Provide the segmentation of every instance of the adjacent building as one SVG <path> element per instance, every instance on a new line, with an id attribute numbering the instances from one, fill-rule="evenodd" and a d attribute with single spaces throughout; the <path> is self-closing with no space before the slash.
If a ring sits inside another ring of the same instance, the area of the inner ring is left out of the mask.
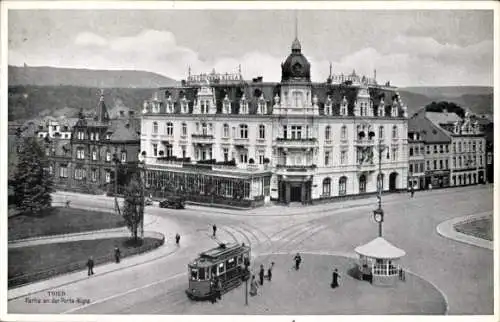
<path id="1" fill-rule="evenodd" d="M 79 117 L 71 128 L 61 128 L 61 122 L 57 123 L 51 122 L 47 131 L 43 131 L 42 141 L 49 159 L 49 171 L 53 176 L 55 188 L 65 190 L 71 190 L 89 193 L 101 193 L 107 191 L 113 191 L 112 183 L 114 183 L 115 171 L 126 171 L 137 167 L 137 158 L 140 146 L 139 130 L 133 121 L 125 118 L 117 119 L 110 119 L 103 95 L 101 95 L 94 117 L 88 118 L 81 113 Z"/>
<path id="2" fill-rule="evenodd" d="M 425 186 L 426 161 L 425 155 L 426 157 L 425 145 L 424 141 L 418 129 L 412 128 L 409 122 L 408 135 L 408 163 L 409 161 L 408 170 L 408 189 L 412 188 L 416 190 L 423 189 Z"/>
<path id="3" fill-rule="evenodd" d="M 261 76 L 249 81 L 244 80 L 240 70 L 233 74 L 212 73 L 197 75 L 189 74 L 180 86 L 159 89 L 150 100 L 145 102 L 142 110 L 141 159 L 144 163 L 146 186 L 150 194 L 160 197 L 167 192 L 185 192 L 192 201 L 257 205 L 272 200 L 284 203 L 299 202 L 306 204 L 316 201 L 375 193 L 379 177 L 384 191 L 407 189 L 408 163 L 407 120 L 406 109 L 395 88 L 388 84 L 379 85 L 374 77 L 359 76 L 354 71 L 349 75 L 334 75 L 330 65 L 330 75 L 325 82 L 311 82 L 310 64 L 302 53 L 299 39 L 294 39 L 289 55 L 281 66 L 282 75 L 280 83 L 264 82 Z M 379 152 L 381 157 L 381 177 L 379 173 Z"/>
<path id="4" fill-rule="evenodd" d="M 463 120 L 456 113 L 441 112 L 427 112 L 422 109 L 409 120 L 409 133 L 417 133 L 422 137 L 425 147 L 425 173 L 424 188 L 437 187 L 460 186 L 481 183 L 485 183 L 485 139 L 476 122 L 472 122 L 468 112 Z"/>

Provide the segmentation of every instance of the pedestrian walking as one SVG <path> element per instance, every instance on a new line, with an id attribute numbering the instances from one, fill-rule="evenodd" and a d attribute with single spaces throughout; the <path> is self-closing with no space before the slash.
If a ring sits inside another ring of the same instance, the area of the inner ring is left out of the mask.
<path id="1" fill-rule="evenodd" d="M 272 270 L 274 266 L 274 264 L 276 263 L 272 262 L 268 269 L 268 280 L 271 281 L 272 277 Z"/>
<path id="2" fill-rule="evenodd" d="M 257 281 L 255 279 L 255 275 L 253 275 L 251 280 L 250 289 L 249 295 L 253 296 L 257 295 L 257 291 L 258 287 Z"/>
<path id="3" fill-rule="evenodd" d="M 177 233 L 175 237 L 177 247 L 178 245 L 179 247 L 180 239 L 180 235 Z"/>
<path id="4" fill-rule="evenodd" d="M 66 202 L 66 208 L 70 208 L 70 204 L 71 202 L 72 201 L 68 200 Z"/>
<path id="5" fill-rule="evenodd" d="M 265 265 L 261 264 L 260 267 L 259 275 L 260 285 L 263 285 L 264 281 L 264 277 L 265 273 L 264 266 Z"/>
<path id="6" fill-rule="evenodd" d="M 411 187 L 410 195 L 411 193 L 411 198 L 415 197 L 414 196 L 415 191 L 413 185 Z"/>
<path id="7" fill-rule="evenodd" d="M 210 300 L 212 304 L 216 303 L 217 301 L 216 284 L 215 278 L 210 281 Z"/>
<path id="8" fill-rule="evenodd" d="M 339 285 L 338 281 L 339 277 L 338 270 L 335 268 L 332 275 L 332 280 L 331 287 L 333 288 L 337 288 Z"/>
<path id="9" fill-rule="evenodd" d="M 222 298 L 221 296 L 222 294 L 222 283 L 219 277 L 216 277 L 216 287 L 215 285 L 216 295 L 219 300 L 223 299 Z"/>
<path id="10" fill-rule="evenodd" d="M 94 265 L 94 261 L 92 256 L 90 256 L 87 262 L 88 272 L 88 276 L 93 275 L 94 273 L 93 269 Z"/>
<path id="11" fill-rule="evenodd" d="M 216 236 L 217 227 L 214 223 L 212 228 L 213 230 L 213 238 L 217 237 Z"/>
<path id="12" fill-rule="evenodd" d="M 401 266 L 399 269 L 399 278 L 401 281 L 405 281 L 405 272 L 402 268 Z"/>
<path id="13" fill-rule="evenodd" d="M 431 192 L 432 190 L 432 185 L 433 184 L 429 183 L 428 188 Z"/>
<path id="14" fill-rule="evenodd" d="M 120 259 L 121 255 L 120 249 L 117 247 L 115 247 L 114 251 L 115 261 L 116 263 L 120 263 Z"/>
<path id="15" fill-rule="evenodd" d="M 299 270 L 300 266 L 302 260 L 300 255 L 298 252 L 294 258 L 295 262 L 295 269 L 298 270 Z"/>

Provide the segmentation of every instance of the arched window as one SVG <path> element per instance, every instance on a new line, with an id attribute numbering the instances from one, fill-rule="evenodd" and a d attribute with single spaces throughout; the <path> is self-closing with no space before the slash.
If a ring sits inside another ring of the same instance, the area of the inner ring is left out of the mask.
<path id="1" fill-rule="evenodd" d="M 343 140 L 347 140 L 347 128 L 344 124 L 341 129 L 341 139 Z"/>
<path id="2" fill-rule="evenodd" d="M 392 138 L 397 138 L 398 136 L 398 130 L 397 126 L 393 126 L 392 133 Z"/>
<path id="3" fill-rule="evenodd" d="M 294 91 L 292 94 L 293 99 L 294 107 L 298 108 L 302 106 L 302 93 L 298 91 Z"/>
<path id="4" fill-rule="evenodd" d="M 187 136 L 187 125 L 186 123 L 182 123 L 182 136 Z"/>
<path id="5" fill-rule="evenodd" d="M 326 126 L 325 131 L 325 140 L 330 141 L 331 139 L 331 128 L 328 124 L 328 126 Z"/>
<path id="6" fill-rule="evenodd" d="M 240 138 L 245 139 L 249 138 L 248 137 L 248 126 L 245 124 L 240 124 Z"/>
<path id="7" fill-rule="evenodd" d="M 259 125 L 259 139 L 265 139 L 265 125 Z"/>
<path id="8" fill-rule="evenodd" d="M 228 136 L 229 138 L 229 126 L 228 124 L 224 124 L 223 127 L 223 137 L 227 138 Z"/>
<path id="9" fill-rule="evenodd" d="M 347 178 L 344 176 L 339 179 L 339 196 L 342 196 L 346 195 Z"/>
<path id="10" fill-rule="evenodd" d="M 379 126 L 379 139 L 382 140 L 384 139 L 385 135 L 384 126 Z"/>
<path id="11" fill-rule="evenodd" d="M 326 196 L 331 196 L 331 179 L 329 178 L 325 178 L 323 181 L 323 196 L 328 197 Z"/>
<path id="12" fill-rule="evenodd" d="M 153 134 L 157 134 L 158 132 L 158 124 L 157 122 L 153 122 Z"/>
<path id="13" fill-rule="evenodd" d="M 173 124 L 172 122 L 168 122 L 166 125 L 166 134 L 169 136 L 173 136 Z"/>
<path id="14" fill-rule="evenodd" d="M 365 175 L 361 175 L 359 178 L 359 192 L 361 193 L 365 193 L 366 191 L 366 177 Z"/>

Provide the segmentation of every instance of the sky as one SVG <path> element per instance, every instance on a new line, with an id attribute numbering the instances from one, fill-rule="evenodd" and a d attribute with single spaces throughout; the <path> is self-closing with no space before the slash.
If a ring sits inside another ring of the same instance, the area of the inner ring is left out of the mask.
<path id="1" fill-rule="evenodd" d="M 295 19 L 303 53 L 311 64 L 311 74 L 313 81 L 321 82 L 327 79 L 331 62 L 334 74 L 351 73 L 354 69 L 358 74 L 372 77 L 376 68 L 378 83 L 389 81 L 396 86 L 445 86 L 468 85 L 493 86 L 493 11 L 488 10 L 232 10 L 8 10 L 8 61 L 9 65 L 49 66 L 74 68 L 143 70 L 153 72 L 179 80 L 187 77 L 189 65 L 193 74 L 210 72 L 214 69 L 219 72 L 237 72 L 240 63 L 245 80 L 262 75 L 265 81 L 280 81 L 282 63 L 290 53 L 291 44 L 295 36 Z"/>

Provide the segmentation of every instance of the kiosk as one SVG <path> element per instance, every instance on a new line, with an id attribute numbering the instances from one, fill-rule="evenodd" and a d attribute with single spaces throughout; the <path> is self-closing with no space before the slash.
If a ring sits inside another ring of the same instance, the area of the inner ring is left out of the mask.
<path id="1" fill-rule="evenodd" d="M 390 286 L 396 284 L 399 278 L 400 268 L 398 264 L 399 259 L 406 255 L 405 251 L 401 250 L 390 243 L 382 237 L 378 237 L 364 245 L 357 247 L 354 251 L 359 255 L 358 270 L 360 279 L 369 280 L 375 285 L 384 286 Z"/>

